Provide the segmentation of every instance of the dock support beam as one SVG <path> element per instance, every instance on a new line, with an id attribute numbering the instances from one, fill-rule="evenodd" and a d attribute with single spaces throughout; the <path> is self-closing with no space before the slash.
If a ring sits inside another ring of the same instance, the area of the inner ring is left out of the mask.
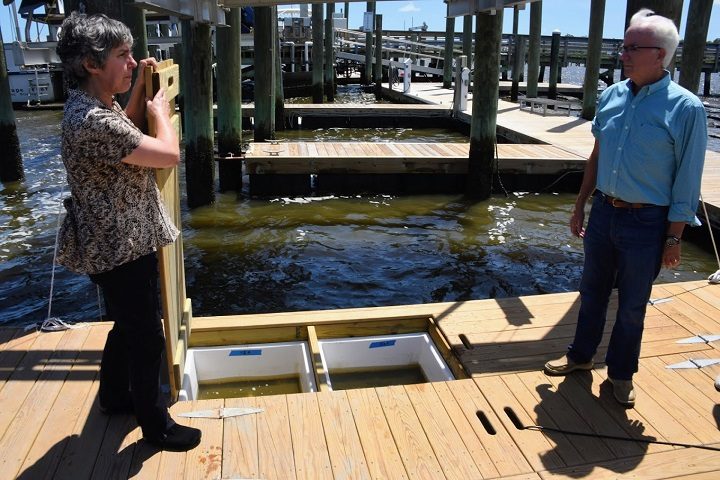
<path id="1" fill-rule="evenodd" d="M 148 50 L 147 33 L 145 10 L 133 5 L 133 1 L 125 0 L 125 5 L 123 14 L 124 22 L 130 29 L 133 36 L 133 50 L 132 48 L 133 57 L 138 61 L 141 59 L 147 58 L 149 54 Z M 133 70 L 133 81 L 136 77 L 139 69 Z M 159 61 L 163 59 L 156 59 Z"/>
<path id="2" fill-rule="evenodd" d="M 473 33 L 472 29 L 473 21 L 473 15 L 467 15 L 463 17 L 463 33 L 462 54 L 466 56 L 468 63 L 468 67 L 472 69 L 473 61 L 473 52 L 472 45 Z"/>
<path id="3" fill-rule="evenodd" d="M 3 154 L 0 158 L 0 182 L 8 182 L 22 180 L 24 176 L 22 160 L 14 112 L 12 106 L 12 102 L 4 48 L 0 53 L 0 144 L 4 150 Z M 2 33 L 0 28 L 0 45 L 3 45 Z"/>
<path id="4" fill-rule="evenodd" d="M 186 180 L 187 200 L 190 208 L 211 204 L 214 200 L 214 139 L 213 116 L 211 31 L 209 24 L 192 22 L 184 20 L 182 24 L 183 34 L 184 60 L 183 64 L 190 74 L 185 77 L 190 81 L 185 86 L 184 111 Z"/>
<path id="5" fill-rule="evenodd" d="M 553 31 L 552 35 L 551 44 L 549 75 L 549 84 L 547 97 L 550 99 L 557 99 L 557 87 L 560 65 L 559 57 L 560 47 L 560 31 Z"/>
<path id="6" fill-rule="evenodd" d="M 216 31 L 217 45 L 216 49 L 217 63 L 217 76 L 219 80 L 217 84 L 218 150 L 219 156 L 240 156 L 242 141 L 241 58 L 240 44 L 241 38 L 241 8 L 232 8 L 226 15 L 228 27 L 217 27 Z M 242 186 L 242 162 L 238 160 L 220 160 L 218 164 L 219 188 L 221 192 L 229 190 L 240 190 Z"/>
<path id="7" fill-rule="evenodd" d="M 275 50 L 274 46 L 276 18 L 273 17 L 273 7 L 255 7 L 255 13 L 256 27 L 254 31 L 255 59 L 255 107 L 254 140 L 260 142 L 274 138 L 275 128 L 275 80 L 274 73 L 276 61 L 273 54 Z M 317 46 L 313 44 L 313 54 Z"/>
<path id="8" fill-rule="evenodd" d="M 382 89 L 382 15 L 375 15 L 375 63 L 373 71 L 373 80 L 375 84 L 375 92 L 377 97 L 380 97 Z"/>
<path id="9" fill-rule="evenodd" d="M 525 94 L 529 98 L 533 98 L 538 96 L 538 82 L 540 70 L 540 49 L 541 35 L 542 13 L 542 1 L 531 2 L 530 11 L 529 40 L 528 57 L 527 89 Z"/>
<path id="10" fill-rule="evenodd" d="M 511 90 L 511 101 L 514 102 L 518 100 L 519 90 L 519 86 L 525 65 L 525 37 L 522 35 L 514 35 L 515 45 L 513 53 L 512 79 Z"/>
<path id="11" fill-rule="evenodd" d="M 328 102 L 334 102 L 335 87 L 334 60 L 334 36 L 333 15 L 335 11 L 335 3 L 326 3 L 325 33 L 325 69 L 324 86 L 326 95 Z"/>
<path id="12" fill-rule="evenodd" d="M 689 6 L 687 24 L 692 26 L 692 28 L 686 28 L 681 63 L 679 82 L 681 86 L 694 93 L 698 92 L 701 71 L 712 9 L 713 0 L 691 0 Z"/>
<path id="13" fill-rule="evenodd" d="M 455 18 L 448 16 L 446 18 L 445 42 L 444 44 L 445 48 L 443 66 L 443 88 L 450 89 L 452 82 L 452 72 L 454 41 Z M 449 15 L 449 4 L 446 11 Z"/>
<path id="14" fill-rule="evenodd" d="M 587 120 L 592 120 L 595 114 L 602 47 L 603 26 L 605 13 L 606 0 L 592 0 L 589 24 L 588 47 L 586 66 L 583 88 L 583 104 L 581 117 Z"/>
<path id="15" fill-rule="evenodd" d="M 312 38 L 313 42 L 312 53 L 312 93 L 313 103 L 323 103 L 324 95 L 323 65 L 324 61 L 323 54 L 323 15 L 322 4 L 312 4 Z"/>
<path id="16" fill-rule="evenodd" d="M 277 6 L 272 6 L 273 30 L 273 51 L 274 69 L 273 73 L 274 77 L 275 94 L 273 103 L 274 105 L 274 122 L 273 139 L 276 131 L 281 131 L 285 130 L 284 95 L 284 83 L 282 65 L 282 53 L 280 41 L 280 33 L 277 19 L 278 17 Z"/>
<path id="17" fill-rule="evenodd" d="M 496 15 L 478 14 L 475 33 L 475 65 L 473 79 L 473 90 L 468 173 L 466 195 L 471 198 L 486 199 L 490 197 L 495 154 L 497 109 L 499 85 L 499 64 L 503 17 L 501 8 Z"/>
<path id="18" fill-rule="evenodd" d="M 370 85 L 372 78 L 372 61 L 373 57 L 372 52 L 373 43 L 372 39 L 373 35 L 372 28 L 371 26 L 370 30 L 366 31 L 365 48 L 365 74 L 363 80 L 363 84 Z M 376 6 L 375 2 L 367 2 L 367 12 L 371 12 L 374 18 Z"/>

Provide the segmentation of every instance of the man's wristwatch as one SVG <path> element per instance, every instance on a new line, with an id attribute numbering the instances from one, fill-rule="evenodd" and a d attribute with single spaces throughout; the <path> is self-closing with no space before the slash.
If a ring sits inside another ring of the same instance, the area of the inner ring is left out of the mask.
<path id="1" fill-rule="evenodd" d="M 665 241 L 665 247 L 672 247 L 680 244 L 681 241 L 679 237 L 672 235 L 667 235 Z"/>

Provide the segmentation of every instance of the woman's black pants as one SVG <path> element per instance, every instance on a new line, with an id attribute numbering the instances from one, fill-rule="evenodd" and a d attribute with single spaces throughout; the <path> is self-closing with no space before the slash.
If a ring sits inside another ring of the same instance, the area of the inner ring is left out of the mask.
<path id="1" fill-rule="evenodd" d="M 160 389 L 160 370 L 165 343 L 161 319 L 159 300 L 157 255 L 152 253 L 102 273 L 90 276 L 91 280 L 101 287 L 105 301 L 107 317 L 115 323 L 108 336 L 103 353 L 100 374 L 99 399 L 101 406 L 111 411 L 134 409 L 137 420 L 145 438 L 158 438 L 174 424 L 169 415 L 165 401 Z"/>

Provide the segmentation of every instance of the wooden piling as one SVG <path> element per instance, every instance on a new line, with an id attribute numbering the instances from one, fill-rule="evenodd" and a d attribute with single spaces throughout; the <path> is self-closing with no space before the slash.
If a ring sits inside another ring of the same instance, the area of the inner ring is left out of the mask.
<path id="1" fill-rule="evenodd" d="M 324 103 L 324 81 L 323 66 L 324 62 L 323 53 L 323 15 L 322 4 L 312 4 L 312 37 L 313 41 L 312 54 L 312 93 L 313 103 Z"/>
<path id="2" fill-rule="evenodd" d="M 512 79 L 511 90 L 511 101 L 517 101 L 519 92 L 519 84 L 521 80 L 521 75 L 524 70 L 525 62 L 525 36 L 521 35 L 515 35 L 515 47 L 513 53 Z"/>
<path id="3" fill-rule="evenodd" d="M 448 15 L 446 18 L 445 41 L 445 46 L 443 66 L 443 88 L 451 88 L 452 82 L 452 72 L 453 56 L 454 40 L 455 18 Z M 449 15 L 449 5 L 447 8 L 447 12 Z"/>
<path id="4" fill-rule="evenodd" d="M 241 59 L 241 8 L 232 8 L 226 15 L 227 27 L 216 26 L 217 44 L 216 48 L 217 64 L 217 90 L 218 152 L 220 157 L 229 156 L 239 157 L 241 153 L 242 137 Z M 235 190 L 240 190 L 242 186 L 242 163 L 237 160 L 220 160 L 218 164 L 219 186 L 220 191 Z"/>
<path id="5" fill-rule="evenodd" d="M 254 58 L 255 72 L 255 92 L 254 141 L 259 142 L 274 138 L 275 128 L 275 83 L 274 72 L 275 68 L 274 47 L 274 33 L 276 20 L 273 16 L 272 7 L 255 7 L 255 18 L 256 26 L 254 30 L 254 46 L 255 54 Z M 312 45 L 314 51 L 316 46 Z"/>
<path id="6" fill-rule="evenodd" d="M 366 31 L 365 48 L 365 68 L 363 80 L 363 84 L 370 85 L 372 78 L 372 61 L 373 57 L 372 53 L 373 41 L 373 34 L 372 29 Z M 372 12 L 374 17 L 376 6 L 375 2 L 367 2 L 367 12 Z"/>
<path id="7" fill-rule="evenodd" d="M 710 95 L 711 83 L 711 77 L 712 73 L 710 70 L 706 70 L 704 73 L 703 91 L 703 95 L 705 96 L 709 96 Z"/>
<path id="8" fill-rule="evenodd" d="M 472 29 L 473 21 L 473 15 L 468 15 L 463 17 L 463 33 L 462 54 L 466 56 L 468 60 L 468 65 L 472 70 L 473 60 L 473 52 L 472 45 L 473 33 Z"/>
<path id="9" fill-rule="evenodd" d="M 126 0 L 126 4 L 123 13 L 124 18 L 123 20 L 130 30 L 133 36 L 133 47 L 132 49 L 133 57 L 137 60 L 149 57 L 148 47 L 145 10 Z M 137 69 L 133 71 L 133 79 L 138 75 Z"/>
<path id="10" fill-rule="evenodd" d="M 502 37 L 502 9 L 498 9 L 496 16 L 482 13 L 476 15 L 475 46 L 475 65 L 473 77 L 473 90 L 468 172 L 466 194 L 471 198 L 486 199 L 491 195 L 493 170 L 495 155 L 497 107 L 498 102 L 500 46 Z"/>
<path id="11" fill-rule="evenodd" d="M 325 31 L 325 41 L 324 45 L 325 51 L 324 88 L 328 102 L 334 102 L 335 86 L 334 63 L 334 40 L 333 15 L 335 11 L 335 3 L 327 3 L 326 6 Z"/>
<path id="12" fill-rule="evenodd" d="M 375 63 L 373 71 L 373 79 L 375 86 L 375 92 L 377 97 L 379 98 L 382 90 L 382 15 L 379 14 L 375 16 Z"/>
<path id="13" fill-rule="evenodd" d="M 589 24 L 588 45 L 587 57 L 585 74 L 583 86 L 583 104 L 581 116 L 587 120 L 592 120 L 595 116 L 601 55 L 602 51 L 602 39 L 606 0 L 592 0 Z"/>
<path id="14" fill-rule="evenodd" d="M 189 70 L 188 83 L 185 87 L 183 122 L 185 126 L 185 153 L 187 202 L 191 209 L 214 202 L 214 135 L 213 120 L 212 65 L 211 34 L 210 25 L 206 23 L 183 21 L 183 44 L 191 47 L 184 50 L 183 68 Z"/>
<path id="15" fill-rule="evenodd" d="M 549 77 L 548 98 L 553 99 L 557 99 L 557 87 L 560 64 L 559 60 L 560 42 L 560 31 L 553 31 L 551 42 L 551 53 L 549 73 Z"/>
<path id="16" fill-rule="evenodd" d="M 513 7 L 513 18 L 512 37 L 512 41 L 516 44 L 519 30 L 519 8 L 517 5 Z M 506 82 L 508 78 L 508 70 L 512 70 L 512 66 L 515 63 L 510 59 L 514 55 L 514 51 L 508 51 L 508 54 L 506 68 L 501 69 L 501 79 Z"/>
<path id="17" fill-rule="evenodd" d="M 686 28 L 680 70 L 679 84 L 694 93 L 698 91 L 701 72 L 713 2 L 712 0 L 691 0 L 689 6 L 687 24 L 692 28 Z"/>
<path id="18" fill-rule="evenodd" d="M 537 97 L 538 91 L 538 82 L 540 70 L 540 49 L 541 35 L 542 13 L 542 1 L 531 2 L 530 11 L 529 40 L 528 57 L 527 89 L 526 96 L 530 98 Z"/>
<path id="19" fill-rule="evenodd" d="M 273 37 L 274 81 L 275 88 L 274 93 L 274 123 L 275 131 L 281 130 L 285 130 L 284 85 L 280 39 L 280 31 L 279 33 L 277 6 L 272 6 L 273 29 L 274 39 Z M 274 137 L 275 132 L 272 133 Z"/>
<path id="20" fill-rule="evenodd" d="M 653 11 L 657 14 L 672 19 L 679 30 L 680 26 L 683 6 L 683 0 L 627 0 L 625 24 L 626 30 L 632 16 L 642 8 L 647 8 Z"/>
<path id="21" fill-rule="evenodd" d="M 24 176 L 22 160 L 14 112 L 12 106 L 11 95 L 7 70 L 7 66 L 4 48 L 0 53 L 0 145 L 2 145 L 3 153 L 0 157 L 0 182 L 8 182 L 22 180 Z M 2 32 L 0 27 L 0 45 L 3 45 Z"/>

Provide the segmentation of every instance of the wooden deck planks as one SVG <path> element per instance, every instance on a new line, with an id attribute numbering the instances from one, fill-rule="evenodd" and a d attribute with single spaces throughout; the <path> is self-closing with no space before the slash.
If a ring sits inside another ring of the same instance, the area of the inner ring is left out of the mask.
<path id="1" fill-rule="evenodd" d="M 89 329 L 77 329 L 65 333 L 62 337 L 44 370 L 35 383 L 30 383 L 32 388 L 25 400 L 15 414 L 0 442 L 0 470 L 11 477 L 15 477 L 25 460 L 26 455 L 32 446 L 46 419 L 69 371 L 68 365 L 72 365 L 89 333 Z"/>
<path id="2" fill-rule="evenodd" d="M 293 454 L 295 461 L 295 474 L 298 479 L 316 479 L 321 480 L 333 478 L 331 465 L 321 419 L 319 405 L 316 397 L 312 394 L 287 395 L 288 414 L 292 439 Z"/>
<path id="3" fill-rule="evenodd" d="M 416 414 L 404 388 L 400 386 L 382 388 L 376 390 L 386 418 L 393 435 L 394 440 L 404 465 L 408 478 L 415 479 L 446 479 L 442 466 L 439 462 Z"/>
<path id="4" fill-rule="evenodd" d="M 367 479 L 371 478 L 357 431 L 352 416 L 352 411 L 346 393 L 342 391 L 338 392 L 321 392 L 317 394 L 329 456 L 335 478 L 348 478 Z"/>
<path id="5" fill-rule="evenodd" d="M 375 389 L 359 389 L 346 391 L 350 405 L 371 478 L 376 479 L 389 478 L 408 479 L 401 457 L 395 444 L 391 430 L 386 420 L 384 412 Z"/>
<path id="6" fill-rule="evenodd" d="M 657 286 L 652 296 L 673 300 L 649 307 L 645 342 L 636 384 L 639 399 L 635 409 L 625 410 L 614 401 L 604 366 L 566 377 L 548 377 L 540 372 L 542 352 L 527 372 L 487 372 L 471 380 L 311 394 L 178 403 L 172 409 L 173 414 L 217 406 L 262 406 L 264 413 L 225 419 L 177 419 L 203 429 L 203 445 L 189 453 L 158 452 L 144 442 L 131 416 L 103 416 L 97 409 L 97 369 L 108 324 L 93 325 L 87 332 L 66 332 L 58 336 L 30 334 L 24 338 L 5 333 L 0 355 L 15 341 L 29 345 L 17 365 L 44 365 L 37 374 L 11 372 L 4 387 L 25 395 L 15 404 L 4 437 L 0 439 L 0 461 L 5 469 L 24 478 L 409 478 L 557 478 L 584 475 L 612 478 L 624 473 L 651 479 L 682 474 L 704 479 L 719 471 L 713 464 L 699 465 L 707 453 L 664 445 L 593 438 L 517 429 L 504 409 L 511 408 L 525 425 L 539 424 L 570 430 L 687 443 L 720 445 L 718 394 L 712 385 L 720 365 L 704 370 L 668 370 L 664 366 L 687 359 L 720 356 L 718 345 L 701 343 L 689 346 L 675 343 L 701 327 L 712 328 L 720 308 L 720 289 L 699 282 Z M 509 357 L 523 356 L 532 343 L 566 339 L 572 336 L 575 296 L 565 294 L 503 302 L 490 300 L 407 307 L 407 310 L 434 314 L 448 330 L 475 340 L 475 349 L 490 348 L 486 364 L 500 359 L 499 350 Z M 31 388 L 16 390 L 19 381 L 32 383 Z M 678 462 L 684 468 L 664 468 L 667 462 Z M 44 410 L 47 414 L 32 419 L 31 411 Z M 531 320 L 516 323 L 514 315 Z"/>

